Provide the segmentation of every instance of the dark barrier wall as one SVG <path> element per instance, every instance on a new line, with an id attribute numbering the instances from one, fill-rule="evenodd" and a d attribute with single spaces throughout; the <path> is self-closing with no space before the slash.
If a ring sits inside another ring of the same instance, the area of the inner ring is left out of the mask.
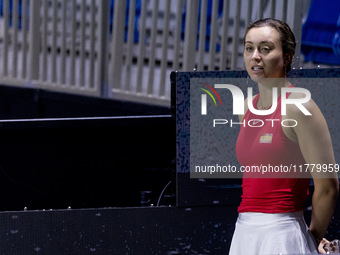
<path id="1" fill-rule="evenodd" d="M 169 114 L 169 107 L 164 107 L 144 104 L 108 99 L 79 95 L 61 93 L 32 88 L 28 88 L 0 85 L 0 119 L 20 119 L 43 118 L 55 118 L 78 117 L 120 116 L 143 115 L 160 115 Z"/>
<path id="2" fill-rule="evenodd" d="M 158 196 L 167 183 L 174 178 L 175 135 L 173 118 L 168 115 L 152 116 L 72 119 L 52 119 L 36 120 L 0 121 L 0 185 L 1 197 L 0 210 L 23 210 L 25 206 L 30 209 L 58 209 L 71 207 L 76 208 L 90 208 L 124 206 L 140 206 L 141 198 L 140 191 L 152 191 L 154 196 Z M 156 203 L 157 199 L 150 194 L 151 202 Z M 171 191 L 172 184 L 167 191 Z"/>
<path id="3" fill-rule="evenodd" d="M 0 186 L 1 196 L 0 211 L 22 210 L 26 207 L 30 210 L 40 209 L 89 208 L 124 206 L 140 206 L 141 202 L 148 204 L 156 204 L 163 188 L 171 181 L 166 190 L 167 204 L 174 204 L 175 182 L 174 162 L 175 152 L 175 123 L 168 108 L 128 102 L 52 92 L 30 88 L 20 88 L 0 85 Z M 147 190 L 146 195 L 140 193 Z M 58 118 L 50 120 L 45 118 Z"/>
<path id="4" fill-rule="evenodd" d="M 163 255 L 196 254 L 203 254 L 224 255 L 228 254 L 230 240 L 234 225 L 235 214 L 226 214 L 227 207 L 195 208 L 155 207 L 153 208 L 132 208 L 98 209 L 67 210 L 47 211 L 14 212 L 0 213 L 0 222 L 1 226 L 0 237 L 0 253 L 4 255 L 38 254 L 51 255 L 86 255 L 90 254 L 109 255 L 139 255 L 158 254 Z"/>

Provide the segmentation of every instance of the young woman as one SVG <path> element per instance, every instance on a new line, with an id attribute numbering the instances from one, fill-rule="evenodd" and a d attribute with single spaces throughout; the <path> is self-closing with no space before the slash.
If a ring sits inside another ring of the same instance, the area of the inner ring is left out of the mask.
<path id="1" fill-rule="evenodd" d="M 286 23 L 273 19 L 263 19 L 255 22 L 247 28 L 244 39 L 244 60 L 246 69 L 251 79 L 258 84 L 259 93 L 252 98 L 253 107 L 258 110 L 269 110 L 273 102 L 277 102 L 277 109 L 268 115 L 256 115 L 249 111 L 245 102 L 246 111 L 245 115 L 239 117 L 241 122 L 253 119 L 262 120 L 264 125 L 260 127 L 241 126 L 236 146 L 236 155 L 241 165 L 246 166 L 305 166 L 305 164 L 326 164 L 332 167 L 335 163 L 331 139 L 326 121 L 318 107 L 312 99 L 302 105 L 312 115 L 306 115 L 297 107 L 293 104 L 286 104 L 286 115 L 281 115 L 281 89 L 295 86 L 286 79 L 286 74 L 290 71 L 296 45 L 294 35 Z M 314 182 L 314 190 L 312 200 L 312 214 L 311 223 L 309 227 L 305 223 L 303 216 L 307 198 L 310 179 L 305 176 L 295 176 L 278 173 L 277 178 L 273 175 L 268 178 L 261 178 L 255 173 L 244 173 L 242 186 L 243 190 L 241 203 L 238 209 L 239 214 L 229 254 L 310 254 L 325 253 L 323 246 L 327 240 L 322 241 L 334 211 L 339 191 L 338 175 L 334 173 L 317 173 L 309 170 Z M 292 92 L 282 95 L 291 99 L 302 99 L 306 95 L 302 93 Z M 277 122 L 264 121 L 268 119 L 281 119 Z M 273 88 L 277 88 L 277 94 L 273 93 Z M 285 121 L 285 125 L 281 125 L 281 121 Z"/>

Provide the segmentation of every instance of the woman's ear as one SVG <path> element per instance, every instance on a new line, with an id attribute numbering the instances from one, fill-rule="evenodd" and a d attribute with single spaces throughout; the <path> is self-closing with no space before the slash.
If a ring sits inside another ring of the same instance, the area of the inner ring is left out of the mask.
<path id="1" fill-rule="evenodd" d="M 292 61 L 293 57 L 294 56 L 290 54 L 286 54 L 284 57 L 284 64 L 285 66 L 289 65 Z"/>

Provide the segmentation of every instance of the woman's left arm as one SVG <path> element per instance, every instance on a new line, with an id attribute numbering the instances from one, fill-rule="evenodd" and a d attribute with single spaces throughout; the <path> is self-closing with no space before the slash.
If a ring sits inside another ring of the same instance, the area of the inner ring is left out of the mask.
<path id="1" fill-rule="evenodd" d="M 328 127 L 325 119 L 319 108 L 312 99 L 304 105 L 308 111 L 312 114 L 311 116 L 305 115 L 296 107 L 292 105 L 287 106 L 287 117 L 297 120 L 298 124 L 293 130 L 305 160 L 307 164 L 312 164 L 328 166 L 327 173 L 310 170 L 314 183 L 314 190 L 312 200 L 312 215 L 310 229 L 318 244 L 319 244 L 325 234 L 334 212 L 339 192 L 339 188 L 338 177 L 333 168 L 335 167 L 335 161 L 332 143 Z"/>

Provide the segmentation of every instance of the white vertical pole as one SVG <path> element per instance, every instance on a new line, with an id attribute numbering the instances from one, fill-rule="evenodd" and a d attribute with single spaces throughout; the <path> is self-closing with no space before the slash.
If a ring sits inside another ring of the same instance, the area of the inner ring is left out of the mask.
<path id="1" fill-rule="evenodd" d="M 199 39 L 198 52 L 197 69 L 198 71 L 202 71 L 204 68 L 204 58 L 205 50 L 206 36 L 207 16 L 207 7 L 208 1 L 206 0 L 202 0 L 201 5 L 200 20 Z"/>
<path id="2" fill-rule="evenodd" d="M 136 0 L 130 0 L 129 5 L 129 13 L 128 28 L 127 45 L 126 62 L 125 66 L 126 66 L 125 84 L 124 89 L 129 92 L 130 92 L 131 88 L 131 70 L 132 66 L 133 50 L 134 38 L 135 20 L 136 4 Z"/>
<path id="3" fill-rule="evenodd" d="M 39 78 L 39 60 L 40 52 L 39 54 L 40 36 L 39 30 L 40 26 L 40 1 L 38 0 L 31 0 L 30 3 L 30 30 L 29 37 L 30 57 L 29 61 L 30 73 L 30 80 L 35 80 Z"/>
<path id="4" fill-rule="evenodd" d="M 166 80 L 167 59 L 168 47 L 169 28 L 170 14 L 171 0 L 167 0 L 166 4 L 164 20 L 163 38 L 162 43 L 162 52 L 161 67 L 160 84 L 160 88 L 158 96 L 160 97 L 164 97 L 165 95 L 165 87 L 167 83 Z"/>
<path id="5" fill-rule="evenodd" d="M 66 1 L 62 1 L 62 13 L 61 18 L 62 16 L 61 23 L 62 28 L 61 33 L 61 44 L 60 53 L 61 57 L 59 74 L 60 78 L 60 82 L 61 84 L 65 84 L 66 78 L 66 38 L 67 34 L 66 23 L 66 6 L 67 2 Z"/>
<path id="6" fill-rule="evenodd" d="M 248 0 L 247 3 L 247 14 L 245 22 L 245 27 L 247 28 L 250 24 L 252 22 L 252 18 L 253 4 L 253 0 Z"/>
<path id="7" fill-rule="evenodd" d="M 182 22 L 182 14 L 183 0 L 177 0 L 176 17 L 175 35 L 174 40 L 174 49 L 173 70 L 178 70 L 179 68 L 180 49 L 181 38 Z"/>
<path id="8" fill-rule="evenodd" d="M 287 12 L 288 4 L 288 0 L 283 0 L 282 16 L 282 21 L 287 22 Z"/>
<path id="9" fill-rule="evenodd" d="M 52 9 L 53 13 L 52 18 L 52 59 L 51 82 L 56 84 L 57 80 L 57 38 L 58 40 L 57 35 L 57 11 L 58 5 L 57 0 L 53 0 L 52 3 Z"/>
<path id="10" fill-rule="evenodd" d="M 303 4 L 302 0 L 297 0 L 293 1 L 289 2 L 288 10 L 290 10 L 288 14 L 288 24 L 291 28 L 295 36 L 296 41 L 296 45 L 295 58 L 292 67 L 299 68 L 300 66 L 301 43 L 302 33 L 303 12 Z"/>
<path id="11" fill-rule="evenodd" d="M 22 71 L 21 78 L 26 78 L 27 74 L 26 67 L 27 69 L 27 0 L 23 0 L 22 3 L 22 31 L 23 35 L 22 44 Z"/>
<path id="12" fill-rule="evenodd" d="M 96 5 L 95 0 L 91 0 L 90 11 L 90 17 L 91 15 L 90 24 L 90 35 L 89 60 L 90 67 L 89 74 L 89 88 L 93 89 L 95 86 L 95 68 L 96 62 L 98 65 L 98 61 L 97 63 L 95 57 L 96 50 L 95 46 L 96 36 Z"/>
<path id="13" fill-rule="evenodd" d="M 212 12 L 210 30 L 210 39 L 209 54 L 210 58 L 209 65 L 209 70 L 214 70 L 215 68 L 215 62 L 216 44 L 217 25 L 218 11 L 218 7 L 219 9 L 218 3 L 219 5 L 218 0 L 213 0 Z"/>
<path id="14" fill-rule="evenodd" d="M 76 34 L 76 17 L 77 11 L 76 13 L 77 7 L 77 5 L 76 0 L 72 0 L 72 4 L 71 25 L 71 49 L 70 56 L 71 60 L 70 67 L 70 79 L 69 83 L 71 86 L 75 86 L 76 80 L 76 62 L 75 64 L 76 58 L 76 43 L 77 39 Z"/>
<path id="15" fill-rule="evenodd" d="M 221 70 L 225 70 L 227 67 L 227 62 L 226 64 L 227 58 L 227 53 L 228 41 L 229 21 L 229 16 L 230 18 L 229 11 L 229 4 L 230 6 L 229 0 L 224 0 L 223 5 L 223 9 L 222 28 L 222 39 L 221 43 L 220 60 L 219 69 Z"/>
<path id="16" fill-rule="evenodd" d="M 100 90 L 99 92 L 101 96 L 106 98 L 112 95 L 112 88 L 109 84 L 108 77 L 108 63 L 109 41 L 109 33 L 110 11 L 110 5 L 109 1 L 99 1 L 99 11 L 97 21 L 98 26 L 98 30 L 97 59 L 98 57 L 97 66 L 97 79 L 95 83 Z"/>
<path id="17" fill-rule="evenodd" d="M 9 25 L 9 0 L 4 0 L 3 5 L 3 13 L 4 17 L 3 28 L 4 33 L 3 36 L 3 40 L 4 44 L 3 49 L 3 56 L 2 60 L 3 71 L 3 75 L 6 76 L 8 75 L 8 43 L 9 37 L 8 33 Z"/>
<path id="18" fill-rule="evenodd" d="M 111 63 L 109 72 L 110 76 L 110 81 L 114 89 L 121 89 L 121 78 L 122 68 L 123 60 L 122 62 L 123 50 L 124 39 L 125 27 L 125 20 L 126 4 L 126 0 L 120 0 L 118 1 L 114 1 L 114 6 L 113 29 L 112 33 L 111 52 Z"/>
<path id="19" fill-rule="evenodd" d="M 264 10 L 263 5 L 263 0 L 258 0 L 258 15 L 259 15 L 258 19 L 262 19 L 263 17 L 263 8 Z"/>
<path id="20" fill-rule="evenodd" d="M 79 82 L 79 86 L 82 87 L 86 87 L 85 80 L 86 73 L 85 72 L 85 64 L 86 60 L 85 55 L 86 35 L 85 37 L 86 23 L 86 1 L 84 0 L 82 0 L 81 5 L 81 19 L 80 26 L 81 30 L 80 37 L 80 65 Z"/>
<path id="21" fill-rule="evenodd" d="M 47 28 L 48 26 L 48 1 L 43 1 L 43 7 L 42 5 L 43 10 L 42 15 L 42 57 L 42 80 L 45 81 L 47 80 L 48 74 L 47 76 L 48 68 L 48 64 L 49 62 L 47 58 L 48 52 L 47 53 L 48 44 L 47 46 L 48 36 Z"/>
<path id="22" fill-rule="evenodd" d="M 186 71 L 190 71 L 194 69 L 195 65 L 195 53 L 196 51 L 197 33 L 198 13 L 199 1 L 195 0 L 187 0 L 186 17 L 184 41 L 184 47 L 183 52 L 184 50 L 183 70 Z"/>
<path id="23" fill-rule="evenodd" d="M 12 77 L 17 78 L 17 72 L 18 64 L 17 66 L 18 60 L 18 36 L 19 16 L 18 14 L 19 10 L 19 5 L 18 0 L 13 0 L 12 4 L 12 19 L 13 39 L 13 51 L 12 64 L 12 68 L 13 72 L 12 73 Z"/>
<path id="24" fill-rule="evenodd" d="M 234 70 L 237 68 L 238 52 L 239 44 L 239 40 L 240 34 L 239 36 L 240 19 L 241 1 L 242 0 L 238 0 L 236 4 L 236 7 L 234 19 L 234 28 L 233 41 L 232 54 L 231 65 L 231 69 L 235 69 Z"/>
<path id="25" fill-rule="evenodd" d="M 271 18 L 275 18 L 276 4 L 276 0 L 271 0 L 270 3 L 270 16 Z"/>
<path id="26" fill-rule="evenodd" d="M 148 79 L 147 90 L 147 94 L 152 96 L 153 92 L 154 81 L 155 61 L 156 39 L 157 34 L 158 14 L 159 1 L 158 0 L 154 0 L 153 4 L 152 13 L 152 25 L 151 30 L 150 47 L 149 66 Z"/>
<path id="27" fill-rule="evenodd" d="M 137 64 L 137 90 L 136 88 L 137 93 L 141 93 L 142 92 L 143 74 L 144 65 L 145 47 L 145 36 L 146 30 L 145 32 L 146 23 L 147 5 L 147 1 L 142 1 L 141 12 L 140 20 L 139 39 L 139 44 Z"/>

